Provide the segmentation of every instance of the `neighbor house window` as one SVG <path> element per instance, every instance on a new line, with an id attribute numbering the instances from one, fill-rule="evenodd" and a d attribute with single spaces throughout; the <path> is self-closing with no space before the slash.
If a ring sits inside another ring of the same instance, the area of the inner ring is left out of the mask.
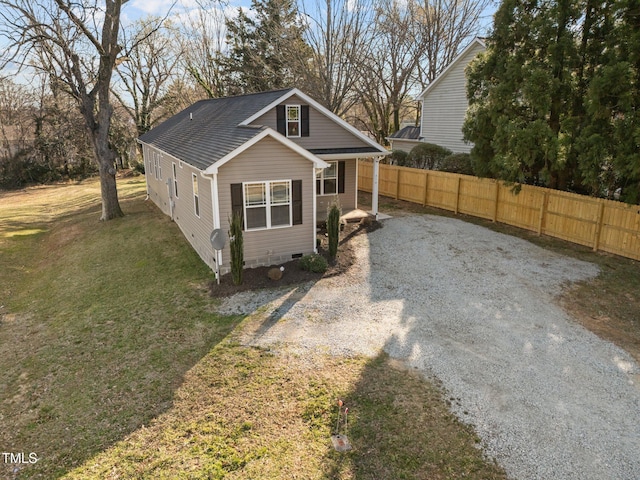
<path id="1" fill-rule="evenodd" d="M 200 216 L 199 207 L 198 181 L 198 178 L 196 174 L 192 174 L 193 189 L 194 203 L 194 207 L 195 215 L 199 217 Z"/>
<path id="2" fill-rule="evenodd" d="M 174 194 L 177 199 L 178 197 L 178 188 L 177 175 L 177 171 L 175 162 L 172 162 L 173 183 L 174 185 Z"/>
<path id="3" fill-rule="evenodd" d="M 319 195 L 338 194 L 338 162 L 327 162 L 330 166 L 316 172 L 316 193 Z"/>
<path id="4" fill-rule="evenodd" d="M 244 195 L 244 209 L 245 227 L 247 230 L 256 229 L 282 227 L 292 226 L 291 219 L 292 215 L 291 208 L 292 204 L 291 199 L 291 180 L 284 181 L 273 181 L 249 183 L 245 183 L 243 191 Z"/>
<path id="5" fill-rule="evenodd" d="M 286 125 L 287 137 L 300 137 L 300 105 L 286 105 Z"/>

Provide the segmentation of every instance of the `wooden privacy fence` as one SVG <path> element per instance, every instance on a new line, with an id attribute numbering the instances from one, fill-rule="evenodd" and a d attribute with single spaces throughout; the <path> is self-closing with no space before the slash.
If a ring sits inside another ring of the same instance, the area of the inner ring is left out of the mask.
<path id="1" fill-rule="evenodd" d="M 586 196 L 539 187 L 523 185 L 519 194 L 512 193 L 512 188 L 492 179 L 484 179 L 465 175 L 380 164 L 379 174 L 379 194 L 393 198 L 479 217 L 522 228 L 590 247 L 595 251 L 604 251 L 630 258 L 640 260 L 640 206 Z M 373 162 L 360 160 L 358 167 L 358 189 L 372 193 Z"/>

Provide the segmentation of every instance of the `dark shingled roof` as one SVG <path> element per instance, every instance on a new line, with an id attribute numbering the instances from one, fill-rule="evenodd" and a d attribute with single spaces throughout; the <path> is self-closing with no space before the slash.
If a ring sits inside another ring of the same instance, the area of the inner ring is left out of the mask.
<path id="1" fill-rule="evenodd" d="M 200 169 L 205 169 L 261 132 L 265 127 L 238 126 L 239 124 L 280 98 L 292 89 L 285 89 L 268 92 L 200 101 L 168 119 L 139 138 L 141 142 L 152 145 L 167 153 Z"/>
<path id="2" fill-rule="evenodd" d="M 315 155 L 340 154 L 348 154 L 371 153 L 380 153 L 380 150 L 374 147 L 353 147 L 349 148 L 335 148 L 313 149 L 309 149 L 309 152 Z"/>
<path id="3" fill-rule="evenodd" d="M 418 140 L 420 137 L 420 127 L 416 126 L 408 126 L 403 128 L 389 137 L 389 138 L 393 139 L 397 139 Z"/>

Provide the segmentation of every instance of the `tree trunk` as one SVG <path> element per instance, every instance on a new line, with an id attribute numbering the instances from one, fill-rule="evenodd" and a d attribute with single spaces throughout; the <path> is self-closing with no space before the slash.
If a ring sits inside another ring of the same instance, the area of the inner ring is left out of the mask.
<path id="1" fill-rule="evenodd" d="M 107 165 L 103 161 L 99 164 L 102 204 L 102 214 L 100 218 L 101 221 L 105 221 L 124 216 L 119 204 L 118 196 L 117 192 L 115 174 L 116 173 L 112 163 Z"/>

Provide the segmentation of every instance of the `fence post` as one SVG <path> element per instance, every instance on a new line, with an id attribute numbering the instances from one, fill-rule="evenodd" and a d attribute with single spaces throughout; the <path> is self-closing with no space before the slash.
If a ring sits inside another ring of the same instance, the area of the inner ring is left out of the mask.
<path id="1" fill-rule="evenodd" d="M 455 196 L 456 194 L 455 202 L 455 206 L 454 213 L 457 215 L 459 211 L 459 195 L 460 191 L 461 175 L 457 177 Z"/>
<path id="2" fill-rule="evenodd" d="M 542 202 L 540 208 L 539 220 L 537 233 L 539 237 L 542 233 L 544 221 L 544 219 L 546 212 L 548 204 L 548 193 L 546 190 L 543 195 Z"/>
<path id="3" fill-rule="evenodd" d="M 426 169 L 424 172 L 424 197 L 423 206 L 427 206 L 428 204 L 428 172 Z"/>
<path id="4" fill-rule="evenodd" d="M 497 220 L 499 203 L 499 194 L 500 188 L 499 181 L 495 180 L 496 189 L 494 203 L 494 210 L 492 222 L 493 220 L 494 224 Z"/>
<path id="5" fill-rule="evenodd" d="M 602 230 L 604 211 L 605 203 L 601 199 L 599 206 L 598 218 L 594 234 L 594 241 L 593 252 L 597 252 L 599 247 L 601 230 Z"/>
<path id="6" fill-rule="evenodd" d="M 400 167 L 396 167 L 396 180 L 395 199 L 397 200 L 399 199 L 400 183 Z"/>

